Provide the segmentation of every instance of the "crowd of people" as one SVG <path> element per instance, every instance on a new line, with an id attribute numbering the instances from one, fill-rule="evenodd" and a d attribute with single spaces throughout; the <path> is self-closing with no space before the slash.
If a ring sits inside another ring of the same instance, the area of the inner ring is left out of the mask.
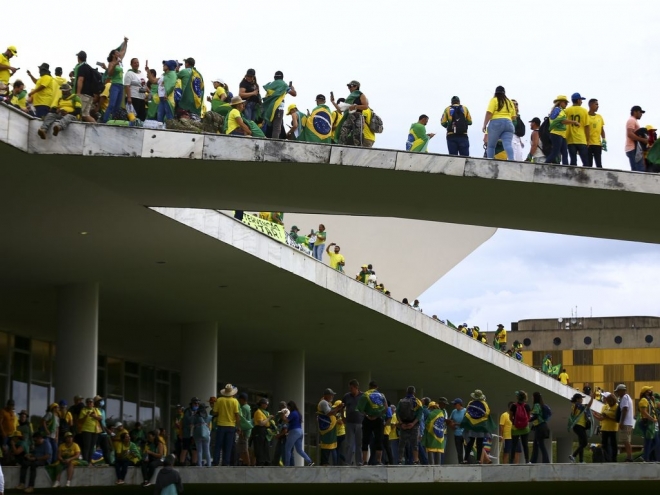
<path id="1" fill-rule="evenodd" d="M 312 111 L 302 112 L 295 103 L 286 105 L 286 97 L 297 97 L 297 92 L 292 81 L 286 82 L 282 71 L 276 71 L 271 82 L 259 86 L 255 69 L 247 69 L 235 95 L 222 77 L 212 77 L 208 96 L 204 79 L 191 56 L 182 61 L 163 59 L 161 75 L 146 62 L 142 72 L 139 58 L 131 58 L 125 71 L 124 64 L 128 49 L 128 37 L 119 46 L 110 50 L 105 62 L 97 62 L 95 67 L 88 65 L 86 51 L 77 52 L 74 68 L 64 77 L 62 67 L 56 67 L 53 75 L 47 62 L 38 66 L 39 78 L 26 71 L 34 87 L 28 92 L 24 79 L 14 77 L 19 70 L 11 61 L 18 56 L 18 47 L 11 45 L 0 56 L 0 100 L 43 120 L 38 135 L 45 140 L 50 130 L 55 137 L 73 121 L 108 123 L 116 125 L 162 127 L 190 131 L 373 147 L 378 134 L 383 132 L 383 121 L 372 109 L 359 81 L 353 80 L 347 83 L 348 96 L 335 100 L 334 92 L 330 93 L 331 109 L 324 94 L 317 94 Z M 509 160 L 578 165 L 578 156 L 583 166 L 602 168 L 602 156 L 607 150 L 605 123 L 596 98 L 587 99 L 577 92 L 569 97 L 560 94 L 554 99 L 547 116 L 530 119 L 530 148 L 525 158 L 522 138 L 527 132 L 516 99 L 508 99 L 504 86 L 498 86 L 488 104 L 483 123 L 485 157 Z M 652 125 L 641 126 L 639 122 L 645 111 L 635 104 L 625 125 L 625 152 L 633 171 L 660 172 L 660 147 L 654 147 L 658 130 Z M 445 128 L 448 154 L 470 156 L 468 131 L 473 122 L 470 112 L 457 95 L 453 96 L 442 114 L 440 125 Z M 424 113 L 410 128 L 404 149 L 414 152 L 426 152 L 430 139 L 436 135 L 425 131 L 430 118 Z M 285 130 L 285 117 L 291 117 L 289 131 Z"/>

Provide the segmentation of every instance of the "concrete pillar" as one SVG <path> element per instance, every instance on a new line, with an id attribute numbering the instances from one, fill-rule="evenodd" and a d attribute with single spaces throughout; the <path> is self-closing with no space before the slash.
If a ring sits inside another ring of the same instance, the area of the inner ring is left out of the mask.
<path id="1" fill-rule="evenodd" d="M 359 382 L 360 390 L 364 391 L 368 390 L 368 385 L 371 380 L 371 371 L 361 371 L 359 372 L 352 372 L 344 373 L 343 376 L 342 391 L 343 391 L 342 395 L 348 392 L 348 384 L 350 380 L 355 379 Z"/>
<path id="2" fill-rule="evenodd" d="M 459 464 L 455 444 L 455 437 L 454 432 L 451 428 L 447 428 L 446 439 L 445 443 L 444 456 L 444 465 L 453 464 Z"/>
<path id="3" fill-rule="evenodd" d="M 60 287 L 58 293 L 57 328 L 55 366 L 55 377 L 56 397 L 67 400 L 70 404 L 75 395 L 82 395 L 86 397 L 94 397 L 97 391 L 98 322 L 98 304 L 99 288 L 98 283 L 84 283 L 82 284 L 73 284 Z"/>
<path id="4" fill-rule="evenodd" d="M 182 404 L 188 404 L 190 398 L 195 396 L 206 402 L 209 397 L 217 395 L 218 391 L 217 378 L 218 329 L 217 322 L 199 322 L 183 324 L 181 332 L 181 398 Z"/>
<path id="5" fill-rule="evenodd" d="M 271 402 L 276 406 L 279 401 L 294 401 L 303 415 L 303 430 L 306 430 L 305 424 L 309 421 L 315 421 L 316 417 L 307 417 L 304 415 L 305 407 L 305 354 L 304 350 L 297 350 L 295 351 L 286 351 L 274 353 L 273 360 L 274 396 Z M 304 466 L 303 458 L 294 452 L 294 460 L 296 466 Z M 308 444 L 304 439 L 303 444 Z"/>
<path id="6" fill-rule="evenodd" d="M 503 442 L 500 441 L 500 437 L 496 434 L 492 434 L 491 447 L 491 456 L 496 458 L 491 460 L 493 464 L 500 464 L 501 456 L 500 449 L 504 447 Z"/>
<path id="7" fill-rule="evenodd" d="M 569 463 L 569 456 L 572 455 L 573 449 L 573 437 L 571 436 L 562 437 L 556 438 L 557 444 L 557 463 Z"/>

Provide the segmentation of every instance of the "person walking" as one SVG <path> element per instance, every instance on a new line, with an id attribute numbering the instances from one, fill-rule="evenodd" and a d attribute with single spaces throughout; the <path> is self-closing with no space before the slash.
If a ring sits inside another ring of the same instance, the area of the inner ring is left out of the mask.
<path id="1" fill-rule="evenodd" d="M 578 439 L 578 446 L 569 458 L 570 462 L 575 463 L 577 457 L 580 463 L 584 462 L 584 450 L 588 443 L 588 439 L 591 435 L 593 423 L 591 417 L 590 407 L 593 402 L 594 395 L 592 392 L 590 402 L 585 406 L 583 403 L 583 395 L 579 393 L 575 393 L 571 400 L 572 405 L 569 420 L 569 431 L 573 431 L 576 435 Z"/>
<path id="2" fill-rule="evenodd" d="M 618 403 L 615 394 L 608 394 L 605 398 L 605 404 L 602 408 L 600 413 L 593 411 L 592 414 L 600 423 L 601 429 L 601 439 L 602 447 L 605 455 L 604 462 L 616 462 L 618 450 L 617 439 L 617 433 L 619 429 L 619 425 L 616 419 L 618 414 Z"/>
<path id="3" fill-rule="evenodd" d="M 512 146 L 512 142 L 514 131 L 514 127 L 517 116 L 514 104 L 506 96 L 504 87 L 498 86 L 495 91 L 494 97 L 490 101 L 485 116 L 482 131 L 488 134 L 487 154 L 487 158 L 494 158 L 497 143 L 500 139 L 509 160 L 514 160 L 514 152 Z"/>
<path id="4" fill-rule="evenodd" d="M 549 427 L 547 423 L 547 408 L 540 392 L 533 392 L 533 405 L 531 412 L 530 422 L 534 433 L 531 460 L 532 465 L 537 463 L 539 454 L 541 454 L 541 463 L 550 463 L 549 455 L 545 445 L 545 440 L 550 437 Z"/>
<path id="5" fill-rule="evenodd" d="M 288 466 L 294 449 L 304 460 L 306 466 L 314 466 L 314 464 L 309 456 L 305 452 L 302 445 L 304 433 L 302 428 L 303 418 L 296 403 L 292 400 L 287 403 L 287 406 L 290 412 L 287 418 L 283 418 L 289 425 L 284 454 L 284 466 Z"/>

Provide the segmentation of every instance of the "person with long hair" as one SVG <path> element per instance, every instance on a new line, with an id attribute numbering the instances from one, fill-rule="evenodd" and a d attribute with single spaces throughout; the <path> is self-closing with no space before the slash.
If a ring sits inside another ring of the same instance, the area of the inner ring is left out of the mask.
<path id="1" fill-rule="evenodd" d="M 616 420 L 617 410 L 619 406 L 615 394 L 609 394 L 605 399 L 605 404 L 602 408 L 600 413 L 593 411 L 592 413 L 597 420 L 600 421 L 601 429 L 601 441 L 605 457 L 604 462 L 616 462 L 616 458 L 618 450 L 617 441 L 617 433 L 619 429 L 619 425 Z"/>
<path id="2" fill-rule="evenodd" d="M 483 132 L 488 134 L 487 153 L 487 158 L 494 158 L 497 144 L 500 139 L 509 160 L 514 160 L 514 154 L 512 143 L 514 131 L 514 122 L 517 116 L 514 104 L 506 96 L 504 87 L 498 86 L 495 91 L 494 97 L 490 101 L 486 113 L 483 125 Z"/>
<path id="3" fill-rule="evenodd" d="M 107 58 L 108 64 L 104 77 L 105 80 L 111 82 L 109 98 L 109 103 L 103 116 L 103 123 L 107 122 L 121 107 L 123 101 L 124 89 L 124 71 L 122 63 L 126 53 L 127 48 L 128 38 L 125 37 L 121 45 L 117 48 L 110 51 Z"/>
<path id="4" fill-rule="evenodd" d="M 515 446 L 521 441 L 525 463 L 528 464 L 530 461 L 529 457 L 528 440 L 530 429 L 529 421 L 531 413 L 531 409 L 527 401 L 527 395 L 524 390 L 516 391 L 516 402 L 511 406 L 509 410 L 512 423 L 512 439 L 511 448 L 509 452 L 509 464 L 513 464 L 515 455 Z M 522 407 L 522 412 L 527 417 L 527 421 L 522 423 L 516 421 L 517 416 L 520 416 L 518 410 Z"/>
<path id="5" fill-rule="evenodd" d="M 576 435 L 578 439 L 578 446 L 569 458 L 570 462 L 576 462 L 576 456 L 579 460 L 579 462 L 583 462 L 584 458 L 584 450 L 588 443 L 588 439 L 591 435 L 592 425 L 590 408 L 593 402 L 593 392 L 591 395 L 591 399 L 586 406 L 583 403 L 583 395 L 579 393 L 575 393 L 571 400 L 572 404 L 571 409 L 571 413 L 569 419 L 569 431 L 572 430 Z"/>
<path id="6" fill-rule="evenodd" d="M 644 386 L 641 390 L 638 404 L 640 417 L 639 424 L 640 429 L 643 435 L 643 460 L 648 463 L 651 459 L 651 453 L 655 450 L 656 432 L 656 426 L 658 421 L 653 393 L 653 388 L 650 386 Z"/>
<path id="7" fill-rule="evenodd" d="M 286 404 L 290 412 L 288 417 L 282 419 L 289 424 L 287 439 L 285 444 L 284 459 L 284 466 L 288 466 L 291 458 L 293 449 L 303 458 L 307 466 L 313 466 L 314 464 L 309 456 L 304 452 L 302 443 L 304 434 L 302 427 L 303 418 L 295 402 L 291 400 Z"/>
<path id="8" fill-rule="evenodd" d="M 549 129 L 552 148 L 551 152 L 546 158 L 546 163 L 557 163 L 557 159 L 561 156 L 561 162 L 564 166 L 569 164 L 566 134 L 567 136 L 567 125 L 580 126 L 579 122 L 568 119 L 564 110 L 568 103 L 567 97 L 563 95 L 558 95 L 554 101 L 549 116 Z"/>
<path id="9" fill-rule="evenodd" d="M 147 442 L 143 451 L 143 460 L 141 464 L 141 468 L 144 481 L 143 486 L 149 486 L 152 484 L 150 480 L 158 467 L 162 466 L 162 460 L 165 454 L 164 449 L 164 445 L 159 441 L 158 431 L 150 431 L 147 435 Z"/>
<path id="10" fill-rule="evenodd" d="M 545 441 L 550 435 L 549 428 L 544 413 L 544 401 L 540 392 L 533 392 L 533 405 L 530 420 L 534 434 L 531 461 L 532 465 L 538 462 L 539 451 L 541 453 L 542 463 L 550 463 L 549 455 L 545 445 Z"/>

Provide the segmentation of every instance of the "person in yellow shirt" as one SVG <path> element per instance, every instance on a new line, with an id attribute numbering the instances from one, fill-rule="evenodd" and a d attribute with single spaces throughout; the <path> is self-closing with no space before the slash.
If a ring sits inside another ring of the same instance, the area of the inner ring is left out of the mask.
<path id="1" fill-rule="evenodd" d="M 562 369 L 562 371 L 559 375 L 558 378 L 563 385 L 570 385 L 570 378 L 567 372 L 566 373 L 566 369 Z"/>
<path id="2" fill-rule="evenodd" d="M 24 83 L 20 80 L 15 80 L 13 84 L 13 90 L 11 96 L 10 104 L 15 107 L 27 113 L 27 92 Z"/>
<path id="3" fill-rule="evenodd" d="M 72 479 L 73 479 L 74 467 L 80 465 L 86 465 L 85 461 L 80 461 L 79 458 L 81 453 L 80 448 L 73 440 L 73 435 L 70 431 L 64 434 L 64 443 L 60 444 L 57 450 L 57 460 L 55 463 L 55 467 L 56 479 L 52 487 L 56 488 L 60 486 L 60 481 L 62 473 L 66 468 L 67 476 L 66 487 L 70 487 Z"/>
<path id="4" fill-rule="evenodd" d="M 655 449 L 655 443 L 657 436 L 657 432 L 658 420 L 653 392 L 653 387 L 649 386 L 645 386 L 641 388 L 640 397 L 638 404 L 640 419 L 639 423 L 643 439 L 643 460 L 648 463 L 651 459 L 651 454 Z"/>
<path id="5" fill-rule="evenodd" d="M 365 119 L 363 127 L 363 134 L 362 147 L 370 148 L 374 146 L 376 138 L 375 134 L 371 131 L 370 126 L 373 114 L 372 109 L 368 108 L 361 113 Z"/>
<path id="6" fill-rule="evenodd" d="M 588 101 L 589 109 L 588 116 L 589 136 L 587 144 L 587 150 L 588 162 L 587 166 L 592 167 L 594 160 L 597 168 L 602 168 L 602 151 L 607 151 L 607 144 L 604 127 L 605 124 L 602 116 L 596 113 L 599 108 L 599 104 L 598 100 L 593 98 Z"/>
<path id="7" fill-rule="evenodd" d="M 242 113 L 245 107 L 245 100 L 242 100 L 240 96 L 236 96 L 232 98 L 230 105 L 232 108 L 227 115 L 226 120 L 226 129 L 225 134 L 230 135 L 250 136 L 252 134 L 250 128 L 244 121 L 242 117 Z"/>
<path id="8" fill-rule="evenodd" d="M 53 101 L 51 105 L 51 108 L 56 106 L 62 96 L 62 91 L 61 93 L 60 87 L 68 82 L 67 79 L 63 78 L 62 75 L 63 71 L 61 67 L 56 67 L 55 72 L 55 76 L 53 76 L 53 90 L 54 94 Z"/>
<path id="9" fill-rule="evenodd" d="M 232 451 L 236 429 L 240 424 L 240 405 L 235 396 L 239 389 L 231 384 L 227 384 L 221 392 L 213 408 L 212 415 L 215 419 L 216 427 L 216 436 L 213 457 L 213 466 L 219 465 L 221 452 L 222 452 L 222 466 L 229 466 L 231 463 Z"/>
<path id="10" fill-rule="evenodd" d="M 70 123 L 80 120 L 82 109 L 82 103 L 78 95 L 72 94 L 72 90 L 70 84 L 65 84 L 61 86 L 62 96 L 58 102 L 56 108 L 56 112 L 51 112 L 46 115 L 38 132 L 39 137 L 46 139 L 47 132 L 53 125 L 53 136 L 57 136 L 60 131 L 64 131 Z"/>
<path id="11" fill-rule="evenodd" d="M 569 164 L 567 143 L 567 125 L 574 126 L 580 126 L 579 122 L 567 118 L 565 110 L 568 103 L 567 97 L 559 94 L 553 102 L 553 107 L 549 115 L 549 129 L 552 148 L 550 153 L 546 158 L 546 163 L 558 163 L 558 160 L 561 156 L 561 162 L 564 166 Z"/>
<path id="12" fill-rule="evenodd" d="M 345 265 L 345 260 L 344 256 L 340 254 L 340 246 L 336 245 L 336 243 L 330 243 L 326 249 L 326 253 L 328 254 L 330 261 L 330 267 L 338 271 L 343 272 L 343 268 Z M 333 253 L 329 250 L 334 246 Z"/>
<path id="13" fill-rule="evenodd" d="M 506 351 L 507 336 L 507 332 L 502 324 L 498 324 L 495 336 L 499 345 L 499 349 L 502 353 Z"/>
<path id="14" fill-rule="evenodd" d="M 36 79 L 28 69 L 27 74 L 32 80 L 36 87 L 28 94 L 28 97 L 35 107 L 36 117 L 38 118 L 42 118 L 46 116 L 52 107 L 53 99 L 54 98 L 53 81 L 49 68 L 49 64 L 43 62 L 39 67 L 39 79 Z"/>
<path id="15" fill-rule="evenodd" d="M 98 436 L 101 430 L 100 423 L 102 419 L 100 410 L 94 406 L 94 400 L 88 397 L 85 401 L 85 407 L 82 408 L 79 417 L 79 426 L 82 437 L 82 453 L 83 459 L 89 463 L 91 461 Z"/>
<path id="16" fill-rule="evenodd" d="M 618 407 L 618 403 L 616 397 L 612 394 L 608 394 L 605 398 L 605 404 L 602 408 L 600 413 L 593 411 L 592 413 L 597 420 L 600 421 L 602 446 L 606 457 L 605 462 L 616 462 L 616 458 L 618 450 L 617 441 L 617 432 L 619 429 L 619 424 L 616 420 L 616 416 Z"/>
<path id="17" fill-rule="evenodd" d="M 128 430 L 124 426 L 122 422 L 117 422 L 112 428 L 112 442 L 115 453 L 121 449 L 121 445 L 122 441 L 121 439 L 124 433 L 129 434 Z"/>
<path id="18" fill-rule="evenodd" d="M 17 56 L 17 48 L 14 46 L 9 46 L 4 53 L 0 53 L 0 83 L 8 84 L 10 78 L 18 69 L 12 66 L 10 63 L 11 58 Z"/>
<path id="19" fill-rule="evenodd" d="M 497 143 L 500 139 L 509 160 L 515 159 L 512 144 L 514 129 L 514 122 L 517 118 L 515 107 L 511 100 L 506 97 L 505 88 L 499 85 L 495 91 L 494 97 L 490 100 L 483 123 L 483 133 L 488 132 L 489 137 L 487 147 L 487 158 L 494 158 Z"/>
<path id="20" fill-rule="evenodd" d="M 569 423 L 570 429 L 576 434 L 578 441 L 578 446 L 569 457 L 570 462 L 575 463 L 577 459 L 581 463 L 584 459 L 584 450 L 588 444 L 588 439 L 591 435 L 591 420 L 590 422 L 591 413 L 590 409 L 595 395 L 592 393 L 588 405 L 583 405 L 583 395 L 580 393 L 575 393 L 571 400 L 572 405 L 571 412 L 569 419 Z"/>
<path id="21" fill-rule="evenodd" d="M 512 440 L 512 425 L 511 415 L 509 411 L 514 403 L 513 402 L 509 402 L 507 409 L 508 410 L 501 414 L 499 422 L 499 431 L 500 441 L 503 442 L 503 448 L 501 445 L 500 450 L 502 453 L 502 464 L 507 465 L 509 462 Z M 514 465 L 519 463 L 519 456 L 522 450 L 520 442 L 515 447 Z"/>
<path id="22" fill-rule="evenodd" d="M 337 449 L 338 465 L 346 465 L 346 461 L 344 451 L 343 444 L 346 438 L 345 413 L 345 409 L 340 409 L 336 414 L 336 419 L 337 445 Z M 336 400 L 332 405 L 333 409 L 338 408 L 342 404 L 342 400 Z"/>
<path id="23" fill-rule="evenodd" d="M 567 146 L 570 159 L 570 165 L 577 165 L 577 155 L 579 154 L 583 166 L 588 166 L 588 160 L 587 145 L 590 135 L 589 116 L 587 111 L 582 105 L 584 98 L 578 93 L 573 93 L 571 98 L 573 105 L 565 110 L 567 119 L 578 123 L 578 125 L 568 126 L 566 134 Z"/>
<path id="24" fill-rule="evenodd" d="M 129 434 L 121 434 L 120 443 L 116 451 L 115 469 L 117 478 L 115 484 L 119 485 L 123 484 L 128 470 L 128 467 L 137 465 L 141 459 L 141 453 L 139 447 L 131 441 Z"/>

